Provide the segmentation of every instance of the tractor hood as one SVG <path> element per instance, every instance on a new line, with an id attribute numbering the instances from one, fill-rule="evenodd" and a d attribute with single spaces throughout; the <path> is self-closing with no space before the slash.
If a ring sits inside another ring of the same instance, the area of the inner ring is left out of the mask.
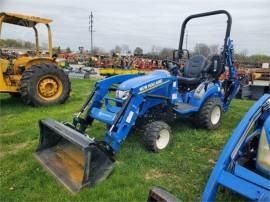
<path id="1" fill-rule="evenodd" d="M 158 80 L 163 79 L 170 77 L 170 73 L 168 71 L 164 70 L 156 70 L 151 73 L 150 74 L 137 77 L 130 79 L 125 81 L 119 85 L 118 90 L 125 91 L 132 89 L 139 88 L 146 85 L 147 84 L 154 82 Z"/>

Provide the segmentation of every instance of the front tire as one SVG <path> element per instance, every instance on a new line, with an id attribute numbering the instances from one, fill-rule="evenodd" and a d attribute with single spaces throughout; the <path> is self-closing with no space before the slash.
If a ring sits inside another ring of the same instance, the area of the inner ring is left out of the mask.
<path id="1" fill-rule="evenodd" d="M 221 119 L 223 112 L 222 102 L 217 98 L 209 98 L 203 105 L 198 113 L 197 115 L 196 113 L 195 121 L 198 127 L 200 127 L 208 129 L 217 129 L 220 125 Z"/>
<path id="2" fill-rule="evenodd" d="M 145 130 L 143 137 L 144 144 L 146 149 L 150 151 L 157 152 L 158 152 L 166 148 L 170 142 L 171 140 L 171 130 L 169 126 L 169 125 L 162 121 L 155 121 L 146 125 Z"/>
<path id="3" fill-rule="evenodd" d="M 24 103 L 35 106 L 46 105 L 60 104 L 65 102 L 68 98 L 71 90 L 70 82 L 68 77 L 62 69 L 58 68 L 55 64 L 51 63 L 45 64 L 38 64 L 34 65 L 27 69 L 23 72 L 22 77 L 20 84 L 20 91 L 21 97 Z"/>

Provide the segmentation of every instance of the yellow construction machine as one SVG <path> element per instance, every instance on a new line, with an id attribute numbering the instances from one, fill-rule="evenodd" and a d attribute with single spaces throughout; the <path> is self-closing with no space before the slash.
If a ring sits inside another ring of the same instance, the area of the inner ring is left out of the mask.
<path id="1" fill-rule="evenodd" d="M 69 96 L 71 88 L 69 79 L 62 69 L 57 66 L 56 60 L 56 56 L 53 56 L 52 47 L 52 33 L 49 24 L 52 20 L 44 18 L 13 13 L 2 12 L 0 15 L 0 37 L 1 35 L 2 25 L 5 23 L 21 26 L 32 29 L 35 34 L 35 51 L 33 55 L 26 55 L 11 54 L 6 50 L 4 51 L 3 47 L 0 47 L 0 93 L 9 93 L 15 96 L 20 96 L 24 103 L 36 106 L 64 103 Z M 43 24 L 47 27 L 48 33 L 48 55 L 42 56 L 39 44 L 39 37 L 38 30 L 36 26 L 38 24 Z"/>

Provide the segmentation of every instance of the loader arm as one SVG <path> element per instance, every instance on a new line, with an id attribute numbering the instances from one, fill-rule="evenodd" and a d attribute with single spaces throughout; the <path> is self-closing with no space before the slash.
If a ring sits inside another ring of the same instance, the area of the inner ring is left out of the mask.
<path id="1" fill-rule="evenodd" d="M 113 84 L 117 84 L 129 79 L 139 76 L 138 74 L 128 74 L 126 75 L 121 75 L 113 76 L 109 78 L 103 80 L 97 81 L 94 88 L 90 94 L 80 110 L 80 111 L 73 119 L 73 125 L 77 128 L 78 125 L 80 125 L 78 129 L 81 133 L 84 133 L 87 127 L 92 124 L 93 120 L 94 119 L 88 116 L 93 107 L 97 108 L 101 108 L 102 104 L 102 101 L 104 98 L 108 93 L 110 89 L 109 89 Z M 87 114 L 83 117 L 85 118 L 81 118 L 81 114 L 82 114 L 86 111 L 87 111 Z"/>
<path id="2" fill-rule="evenodd" d="M 102 83 L 97 85 L 102 85 L 97 90 L 95 99 L 93 97 L 93 103 L 100 103 L 97 105 L 93 105 L 89 108 L 87 118 L 93 120 L 98 120 L 108 125 L 109 129 L 105 132 L 104 137 L 104 142 L 112 148 L 113 152 L 117 152 L 120 147 L 120 143 L 125 140 L 129 133 L 131 128 L 135 123 L 138 116 L 143 116 L 144 113 L 155 106 L 159 105 L 168 101 L 168 100 L 173 104 L 172 94 L 177 92 L 177 88 L 172 86 L 173 82 L 176 82 L 174 77 L 169 77 L 162 80 L 162 82 L 155 85 L 156 86 L 149 85 L 157 81 L 149 81 L 150 84 L 143 84 L 137 87 L 133 88 L 129 90 L 129 95 L 126 100 L 121 100 L 109 97 L 105 97 L 107 91 L 105 92 Z M 118 107 L 116 106 L 105 105 L 105 109 L 101 108 L 102 106 L 102 100 L 105 100 L 106 104 L 108 100 L 112 100 L 122 105 Z M 106 85 L 106 89 L 109 89 L 109 85 L 105 80 L 103 85 Z M 164 93 L 162 89 L 171 89 Z M 149 86 L 149 88 L 144 88 L 144 86 Z M 98 93 L 99 89 L 104 92 L 99 92 Z M 114 81 L 109 84 L 114 84 Z M 161 79 L 157 79 L 158 81 Z"/>
<path id="3" fill-rule="evenodd" d="M 270 189 L 268 181 L 260 175 L 254 173 L 248 170 L 239 164 L 235 163 L 236 158 L 240 155 L 241 149 L 245 143 L 247 138 L 248 134 L 252 127 L 255 127 L 255 132 L 258 128 L 258 120 L 263 119 L 262 123 L 269 117 L 270 109 L 270 95 L 266 94 L 250 109 L 234 131 L 231 137 L 225 146 L 220 156 L 218 161 L 213 170 L 205 188 L 204 192 L 202 196 L 202 201 L 214 201 L 215 197 L 217 191 L 219 186 L 224 186 L 230 189 L 243 195 L 252 200 L 260 200 L 265 201 L 269 200 Z"/>
<path id="4" fill-rule="evenodd" d="M 115 118 L 109 130 L 105 132 L 104 141 L 112 147 L 113 151 L 118 151 L 120 147 L 120 143 L 125 140 L 131 128 L 134 124 L 137 118 L 139 110 L 138 111 L 139 107 L 143 101 L 143 96 L 134 96 L 131 94 L 128 98 L 119 112 Z"/>

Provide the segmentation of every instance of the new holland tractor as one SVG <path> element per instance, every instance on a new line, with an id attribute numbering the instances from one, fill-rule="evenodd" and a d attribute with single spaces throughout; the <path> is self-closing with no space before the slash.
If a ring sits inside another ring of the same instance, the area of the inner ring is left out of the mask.
<path id="1" fill-rule="evenodd" d="M 35 53 L 32 55 L 22 55 L 13 54 L 0 50 L 0 93 L 8 93 L 15 97 L 20 96 L 23 102 L 34 106 L 56 104 L 63 103 L 68 99 L 71 88 L 69 79 L 62 69 L 57 66 L 56 57 L 53 57 L 52 46 L 52 36 L 49 23 L 53 22 L 52 20 L 44 18 L 13 13 L 6 13 L 2 12 L 0 15 L 0 35 L 2 26 L 4 23 L 28 28 L 33 30 L 35 34 Z M 48 30 L 48 56 L 41 56 L 41 49 L 39 45 L 39 36 L 37 26 L 39 24 L 44 24 Z"/>
<path id="2" fill-rule="evenodd" d="M 228 110 L 231 101 L 239 90 L 239 82 L 236 76 L 236 71 L 233 65 L 233 46 L 230 38 L 231 22 L 231 15 L 226 11 L 220 10 L 190 16 L 183 22 L 178 52 L 175 61 L 164 60 L 164 63 L 168 70 L 157 70 L 147 75 L 130 74 L 126 75 L 119 75 L 97 81 L 95 87 L 78 114 L 74 118 L 72 123 L 62 123 L 51 119 L 39 120 L 40 132 L 40 143 L 35 154 L 38 161 L 72 192 L 78 192 L 82 187 L 94 185 L 108 176 L 113 170 L 115 154 L 130 133 L 133 126 L 144 128 L 143 138 L 146 149 L 154 152 L 158 152 L 166 148 L 171 140 L 171 129 L 166 120 L 183 116 L 193 117 L 198 127 L 209 129 L 215 129 L 220 126 L 222 114 Z M 189 59 L 183 70 L 178 65 L 178 61 L 184 56 L 182 48 L 186 24 L 192 19 L 222 14 L 228 17 L 223 50 L 220 55 L 215 55 L 209 60 L 201 55 L 195 55 Z M 89 137 L 86 131 L 88 127 L 91 135 L 96 132 L 90 130 L 93 121 L 98 121 L 107 125 L 102 142 Z M 229 75 L 223 82 L 218 79 L 225 70 L 226 65 L 229 70 Z"/>
<path id="3" fill-rule="evenodd" d="M 201 201 L 206 202 L 215 200 L 215 197 L 219 187 L 226 188 L 243 196 L 252 201 L 270 201 L 270 94 L 266 94 L 260 98 L 246 114 L 235 129 L 226 145 L 225 146 L 209 178 L 202 196 Z M 180 201 L 165 190 L 159 187 L 154 187 L 150 189 L 148 201 L 155 202 L 155 201 L 174 202 Z"/>

